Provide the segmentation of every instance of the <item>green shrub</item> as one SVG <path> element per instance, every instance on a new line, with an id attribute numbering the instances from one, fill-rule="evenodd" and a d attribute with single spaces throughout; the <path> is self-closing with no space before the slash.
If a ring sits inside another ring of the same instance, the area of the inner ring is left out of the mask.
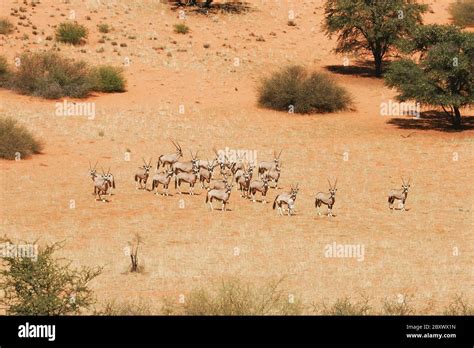
<path id="1" fill-rule="evenodd" d="M 41 153 L 42 147 L 41 143 L 33 137 L 33 136 L 24 126 L 17 124 L 17 121 L 8 117 L 0 117 L 0 158 L 12 160 L 16 158 L 16 154 L 19 153 L 21 158 L 25 158 L 33 154 Z"/>
<path id="2" fill-rule="evenodd" d="M 1 18 L 0 21 L 0 34 L 6 35 L 11 34 L 14 30 L 14 25 L 6 18 Z"/>
<path id="3" fill-rule="evenodd" d="M 186 297 L 185 302 L 182 306 L 173 305 L 168 303 L 164 309 L 165 314 L 172 315 L 176 314 L 183 315 L 291 315 L 301 314 L 303 306 L 298 302 L 290 303 L 288 293 L 279 289 L 281 281 L 271 282 L 263 287 L 257 288 L 236 280 L 228 280 L 222 282 L 220 287 L 211 291 L 204 289 L 194 290 Z"/>
<path id="4" fill-rule="evenodd" d="M 449 10 L 451 15 L 453 19 L 454 24 L 464 27 L 469 27 L 474 26 L 474 0 L 459 0 L 453 3 L 449 6 Z"/>
<path id="5" fill-rule="evenodd" d="M 88 32 L 85 26 L 76 23 L 64 22 L 60 23 L 56 30 L 56 40 L 60 42 L 76 45 L 80 44 L 83 40 L 87 38 Z"/>
<path id="6" fill-rule="evenodd" d="M 99 24 L 98 26 L 99 32 L 104 33 L 109 33 L 111 29 L 109 25 L 104 23 L 105 24 Z"/>
<path id="7" fill-rule="evenodd" d="M 10 80 L 11 87 L 23 94 L 38 96 L 51 99 L 57 99 L 65 96 L 81 98 L 87 96 L 93 88 L 93 83 L 90 74 L 90 70 L 88 66 L 85 62 L 81 61 L 76 62 L 62 57 L 56 53 L 50 52 L 45 52 L 41 53 L 26 53 L 21 56 L 21 64 L 16 72 L 12 76 Z"/>
<path id="8" fill-rule="evenodd" d="M 293 111 L 296 113 L 332 112 L 347 109 L 351 103 L 351 99 L 347 91 L 335 83 L 329 75 L 319 73 L 315 72 L 310 75 L 302 66 L 289 66 L 275 73 L 269 78 L 263 80 L 259 90 L 259 105 L 268 108 L 281 111 Z"/>
<path id="9" fill-rule="evenodd" d="M 175 33 L 183 34 L 187 34 L 189 32 L 189 28 L 186 24 L 182 23 L 179 23 L 174 25 L 174 29 Z"/>
<path id="10" fill-rule="evenodd" d="M 125 91 L 125 79 L 123 75 L 123 71 L 120 67 L 106 66 L 101 66 L 94 69 L 92 74 L 94 82 L 94 90 L 107 93 L 116 92 L 121 92 Z"/>
<path id="11" fill-rule="evenodd" d="M 6 307 L 8 315 L 43 315 L 52 316 L 78 314 L 92 305 L 94 300 L 92 291 L 89 287 L 89 283 L 101 273 L 102 269 L 89 268 L 73 269 L 69 262 L 65 262 L 54 257 L 54 252 L 63 245 L 53 244 L 37 250 L 36 256 L 24 257 L 17 257 L 11 256 L 3 258 L 5 265 L 0 271 L 0 289 L 5 295 L 0 299 L 0 303 Z"/>

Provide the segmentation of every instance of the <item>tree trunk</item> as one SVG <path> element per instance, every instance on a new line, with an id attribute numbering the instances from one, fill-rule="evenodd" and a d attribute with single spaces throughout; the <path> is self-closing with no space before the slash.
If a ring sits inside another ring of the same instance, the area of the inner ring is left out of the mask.
<path id="1" fill-rule="evenodd" d="M 459 108 L 454 106 L 453 108 L 454 112 L 453 123 L 453 127 L 456 129 L 460 129 L 461 127 L 461 114 Z"/>
<path id="2" fill-rule="evenodd" d="M 374 58 L 375 62 L 375 74 L 377 77 L 381 77 L 382 75 L 382 55 L 380 51 L 381 50 L 376 49 L 373 53 Z"/>

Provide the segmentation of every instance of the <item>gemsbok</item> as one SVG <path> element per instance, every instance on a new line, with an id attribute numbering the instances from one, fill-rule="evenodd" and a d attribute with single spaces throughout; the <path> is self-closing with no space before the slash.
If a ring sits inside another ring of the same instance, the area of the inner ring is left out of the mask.
<path id="1" fill-rule="evenodd" d="M 266 195 L 268 191 L 269 186 L 268 182 L 268 178 L 264 175 L 261 180 L 254 180 L 250 182 L 248 190 L 248 196 L 251 195 L 253 200 L 251 201 L 256 202 L 255 197 L 256 192 L 260 192 L 262 196 L 262 203 L 266 204 L 267 203 L 266 199 Z"/>
<path id="2" fill-rule="evenodd" d="M 411 179 L 410 177 L 408 181 L 406 184 L 402 176 L 402 188 L 400 189 L 392 189 L 389 193 L 388 198 L 389 208 L 392 212 L 394 208 L 393 205 L 395 200 L 399 201 L 401 204 L 401 210 L 405 212 L 405 203 L 408 195 L 408 191 L 410 187 L 410 183 Z"/>
<path id="3" fill-rule="evenodd" d="M 198 179 L 199 171 L 198 167 L 194 167 L 192 171 L 192 173 L 182 172 L 175 175 L 175 190 L 176 188 L 178 192 L 181 196 L 182 193 L 180 189 L 182 183 L 188 183 L 190 187 L 189 189 L 189 193 L 190 195 L 194 195 L 194 186 Z"/>
<path id="4" fill-rule="evenodd" d="M 336 187 L 337 183 L 337 179 L 335 180 L 334 187 L 332 187 L 330 182 L 328 178 L 329 188 L 329 193 L 319 192 L 316 194 L 315 201 L 315 207 L 317 208 L 318 214 L 319 215 L 321 215 L 320 210 L 320 208 L 322 204 L 327 205 L 328 208 L 327 213 L 328 216 L 333 217 L 333 215 L 332 211 L 335 201 L 335 197 L 337 189 Z"/>
<path id="5" fill-rule="evenodd" d="M 200 165 L 199 166 L 199 180 L 201 184 L 201 188 L 205 189 L 205 183 L 209 184 L 211 179 L 212 179 L 214 167 L 218 164 L 214 161 L 210 162 L 206 159 L 207 166 L 203 168 L 202 166 L 201 168 L 201 161 L 199 161 Z"/>
<path id="6" fill-rule="evenodd" d="M 276 164 L 272 167 L 266 172 L 267 178 L 271 181 L 275 182 L 275 189 L 278 189 L 278 182 L 280 178 L 281 172 L 281 162 L 280 164 Z"/>
<path id="7" fill-rule="evenodd" d="M 273 161 L 264 161 L 259 163 L 258 168 L 258 175 L 261 176 L 267 171 L 269 171 L 273 166 L 278 167 L 280 164 L 280 157 L 283 150 L 282 149 L 278 155 L 277 156 L 275 150 L 274 152 L 274 157 Z"/>
<path id="8" fill-rule="evenodd" d="M 175 153 L 163 155 L 159 156 L 156 169 L 158 172 L 160 165 L 164 165 L 163 166 L 167 165 L 170 167 L 182 157 L 183 157 L 183 153 L 180 145 L 176 141 L 176 144 L 172 139 L 171 141 L 175 147 L 176 151 Z"/>
<path id="9" fill-rule="evenodd" d="M 151 158 L 148 164 L 146 162 L 143 157 L 142 159 L 144 164 L 142 167 L 139 167 L 139 171 L 135 174 L 134 178 L 136 183 L 136 189 L 146 189 L 147 180 L 148 180 L 152 166 L 151 165 Z M 144 188 L 143 188 L 142 183 L 143 182 L 145 186 Z M 137 186 L 139 185 L 140 187 Z"/>
<path id="10" fill-rule="evenodd" d="M 214 209 L 212 203 L 213 200 L 216 200 L 222 202 L 222 211 L 226 211 L 226 207 L 228 203 L 231 194 L 232 188 L 232 184 L 230 185 L 226 184 L 224 188 L 222 189 L 210 189 L 207 193 L 205 203 L 209 203 L 212 212 Z"/>
<path id="11" fill-rule="evenodd" d="M 111 184 L 108 178 L 108 174 L 110 173 L 110 168 L 108 173 L 105 173 L 103 169 L 102 170 L 102 175 L 96 176 L 94 180 L 94 191 L 95 195 L 99 197 L 99 199 L 103 202 L 107 202 L 107 200 L 102 198 L 102 195 L 107 195 L 109 189 L 111 185 Z"/>
<path id="12" fill-rule="evenodd" d="M 288 216 L 291 216 L 294 212 L 295 203 L 299 188 L 298 189 L 299 184 L 298 183 L 295 187 L 291 186 L 291 189 L 289 193 L 282 193 L 276 196 L 276 197 L 273 204 L 273 211 L 278 205 L 278 211 L 279 215 L 283 216 L 285 211 L 284 205 L 288 206 Z"/>
<path id="13" fill-rule="evenodd" d="M 194 169 L 195 168 L 199 168 L 199 161 L 197 157 L 197 151 L 195 155 L 193 155 L 192 151 L 190 151 L 192 160 L 184 162 L 180 161 L 175 162 L 172 166 L 172 168 L 175 174 L 182 173 L 192 173 Z"/>
<path id="14" fill-rule="evenodd" d="M 160 184 L 163 185 L 163 189 L 164 189 L 163 193 L 161 193 L 162 195 L 169 196 L 168 190 L 169 184 L 174 173 L 172 169 L 168 169 L 168 171 L 166 172 L 153 174 L 155 175 L 152 178 L 152 186 L 151 190 L 157 189 L 156 190 L 155 195 L 159 194 L 158 192 L 158 188 Z"/>

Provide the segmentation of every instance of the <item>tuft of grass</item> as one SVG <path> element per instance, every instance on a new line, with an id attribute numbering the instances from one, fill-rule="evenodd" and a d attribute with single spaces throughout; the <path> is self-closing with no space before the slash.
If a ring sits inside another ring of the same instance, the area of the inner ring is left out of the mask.
<path id="1" fill-rule="evenodd" d="M 344 297 L 336 300 L 332 305 L 327 305 L 324 302 L 319 312 L 323 315 L 348 316 L 356 316 L 369 315 L 371 310 L 368 298 L 364 297 L 358 301 L 354 301 L 348 297 Z"/>
<path id="2" fill-rule="evenodd" d="M 99 32 L 104 33 L 109 33 L 111 31 L 111 27 L 107 24 L 103 23 L 104 24 L 99 24 L 98 27 Z"/>
<path id="3" fill-rule="evenodd" d="M 118 67 L 108 66 L 104 65 L 93 69 L 92 75 L 94 82 L 94 90 L 101 92 L 111 93 L 114 92 L 124 92 L 125 90 L 126 84 L 122 69 Z"/>
<path id="4" fill-rule="evenodd" d="M 334 112 L 347 109 L 351 104 L 351 98 L 348 92 L 343 88 L 337 85 L 335 81 L 329 75 L 316 72 L 308 73 L 306 69 L 300 66 L 294 66 L 286 67 L 275 73 L 270 77 L 263 80 L 259 89 L 259 97 L 258 101 L 260 106 L 281 111 L 293 111 L 301 114 Z"/>
<path id="5" fill-rule="evenodd" d="M 385 299 L 383 300 L 382 305 L 383 314 L 386 315 L 404 316 L 405 315 L 414 315 L 415 313 L 414 309 L 408 304 L 408 295 L 404 295 L 403 297 L 403 301 L 402 302 Z"/>
<path id="6" fill-rule="evenodd" d="M 0 34 L 7 35 L 13 33 L 15 27 L 14 26 L 9 19 L 5 18 L 0 18 Z"/>
<path id="7" fill-rule="evenodd" d="M 60 23 L 56 30 L 56 40 L 63 43 L 69 43 L 67 44 L 77 45 L 87 38 L 88 32 L 85 26 L 76 23 L 64 22 Z"/>
<path id="8" fill-rule="evenodd" d="M 459 0 L 453 3 L 449 7 L 449 11 L 453 19 L 454 24 L 458 25 L 462 27 L 470 27 L 474 26 L 474 0 Z"/>
<path id="9" fill-rule="evenodd" d="M 201 288 L 202 289 L 194 290 L 185 298 L 185 303 L 181 306 L 173 304 L 168 301 L 163 310 L 165 314 L 172 315 L 211 315 L 215 316 L 258 315 L 297 315 L 302 313 L 302 305 L 297 301 L 290 302 L 288 292 L 281 290 L 280 287 L 282 280 L 270 282 L 262 287 L 255 287 L 233 279 L 223 281 L 219 287 L 210 290 Z"/>
<path id="10" fill-rule="evenodd" d="M 0 56 L 0 87 L 4 86 L 8 80 L 10 73 L 11 73 L 9 65 L 6 58 L 4 56 Z"/>
<path id="11" fill-rule="evenodd" d="M 172 27 L 174 27 L 174 32 L 180 34 L 186 34 L 188 33 L 190 29 L 189 28 L 186 24 L 182 23 L 178 23 L 180 24 L 176 24 Z"/>
<path id="12" fill-rule="evenodd" d="M 114 300 L 106 302 L 104 308 L 100 310 L 95 312 L 96 315 L 111 316 L 145 316 L 153 314 L 151 309 L 150 303 L 141 299 L 137 301 L 128 301 L 119 303 Z"/>
<path id="13" fill-rule="evenodd" d="M 456 295 L 452 301 L 445 309 L 443 314 L 445 315 L 458 316 L 470 316 L 474 315 L 474 307 L 473 307 L 468 303 L 466 301 L 462 295 Z"/>
<path id="14" fill-rule="evenodd" d="M 15 160 L 18 152 L 20 154 L 20 158 L 24 158 L 28 157 L 32 154 L 40 153 L 42 149 L 42 144 L 37 140 L 34 137 L 24 126 L 18 124 L 16 120 L 8 117 L 0 117 L 0 158 L 11 160 Z"/>

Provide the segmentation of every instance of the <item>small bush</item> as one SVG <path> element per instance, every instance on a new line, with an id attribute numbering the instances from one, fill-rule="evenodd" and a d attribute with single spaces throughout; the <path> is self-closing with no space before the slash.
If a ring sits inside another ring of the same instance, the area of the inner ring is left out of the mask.
<path id="1" fill-rule="evenodd" d="M 474 315 L 474 307 L 473 307 L 466 302 L 462 295 L 456 295 L 453 300 L 445 309 L 443 314 L 445 315 L 458 316 L 470 316 Z"/>
<path id="2" fill-rule="evenodd" d="M 310 75 L 302 66 L 289 66 L 274 74 L 269 78 L 263 80 L 259 90 L 259 104 L 264 107 L 282 111 L 291 111 L 292 107 L 295 113 L 309 113 L 320 112 L 318 113 L 331 112 L 347 109 L 351 103 L 351 99 L 347 91 L 335 83 L 329 75 L 319 73 L 315 72 Z"/>
<path id="3" fill-rule="evenodd" d="M 104 33 L 109 33 L 111 30 L 110 26 L 107 24 L 99 24 L 98 26 L 99 32 Z"/>
<path id="4" fill-rule="evenodd" d="M 101 66 L 94 69 L 93 74 L 92 72 L 94 83 L 94 90 L 107 93 L 116 92 L 124 92 L 126 83 L 125 84 L 125 79 L 123 76 L 123 71 L 121 68 L 110 66 Z"/>
<path id="5" fill-rule="evenodd" d="M 144 316 L 153 314 L 148 301 L 139 300 L 135 302 L 124 302 L 118 303 L 115 301 L 111 301 L 107 302 L 102 310 L 96 312 L 95 315 L 114 316 Z"/>
<path id="6" fill-rule="evenodd" d="M 21 158 L 25 158 L 33 154 L 41 153 L 42 147 L 40 142 L 34 138 L 32 134 L 23 126 L 17 124 L 17 121 L 11 118 L 2 117 L 0 120 L 0 158 L 11 160 L 15 159 L 17 153 L 19 153 Z"/>
<path id="7" fill-rule="evenodd" d="M 186 34 L 189 32 L 189 28 L 186 24 L 182 23 L 179 23 L 174 25 L 174 29 L 175 33 L 182 34 Z"/>
<path id="8" fill-rule="evenodd" d="M 56 39 L 57 41 L 74 45 L 77 45 L 87 38 L 88 33 L 86 28 L 84 26 L 77 23 L 64 22 L 60 23 L 56 30 Z"/>
<path id="9" fill-rule="evenodd" d="M 21 64 L 16 72 L 11 76 L 10 83 L 12 88 L 24 94 L 38 96 L 50 99 L 57 99 L 65 96 L 81 98 L 88 96 L 93 87 L 93 84 L 90 75 L 90 70 L 88 66 L 85 62 L 81 61 L 76 62 L 62 57 L 56 53 L 48 52 L 42 53 L 26 53 L 21 56 Z"/>
<path id="10" fill-rule="evenodd" d="M 464 27 L 470 27 L 474 26 L 474 0 L 463 0 L 452 3 L 449 8 L 450 13 L 453 19 L 454 24 Z"/>
<path id="11" fill-rule="evenodd" d="M 7 60 L 4 56 L 0 56 L 0 87 L 2 87 L 6 82 L 10 73 L 10 68 L 8 64 Z"/>
<path id="12" fill-rule="evenodd" d="M 364 298 L 359 301 L 354 302 L 348 297 L 346 297 L 341 299 L 337 299 L 333 305 L 329 306 L 323 303 L 322 307 L 321 314 L 324 315 L 347 316 L 368 315 L 371 309 L 368 299 Z"/>
<path id="13" fill-rule="evenodd" d="M 171 305 L 168 303 L 164 310 L 165 314 L 196 315 L 293 315 L 301 314 L 302 310 L 302 305 L 298 302 L 290 303 L 288 293 L 279 289 L 281 281 L 272 282 L 262 287 L 258 288 L 240 282 L 236 280 L 228 280 L 222 282 L 221 286 L 214 290 L 209 291 L 205 289 L 193 290 L 186 298 L 185 303 L 181 306 Z"/>
<path id="14" fill-rule="evenodd" d="M 11 34 L 14 30 L 14 25 L 6 18 L 1 18 L 0 21 L 0 34 L 6 35 Z"/>
<path id="15" fill-rule="evenodd" d="M 386 315 L 404 316 L 405 315 L 413 315 L 415 311 L 413 309 L 408 303 L 407 300 L 408 296 L 403 296 L 403 300 L 402 302 L 396 301 L 396 302 L 385 299 L 382 304 L 383 314 Z"/>

